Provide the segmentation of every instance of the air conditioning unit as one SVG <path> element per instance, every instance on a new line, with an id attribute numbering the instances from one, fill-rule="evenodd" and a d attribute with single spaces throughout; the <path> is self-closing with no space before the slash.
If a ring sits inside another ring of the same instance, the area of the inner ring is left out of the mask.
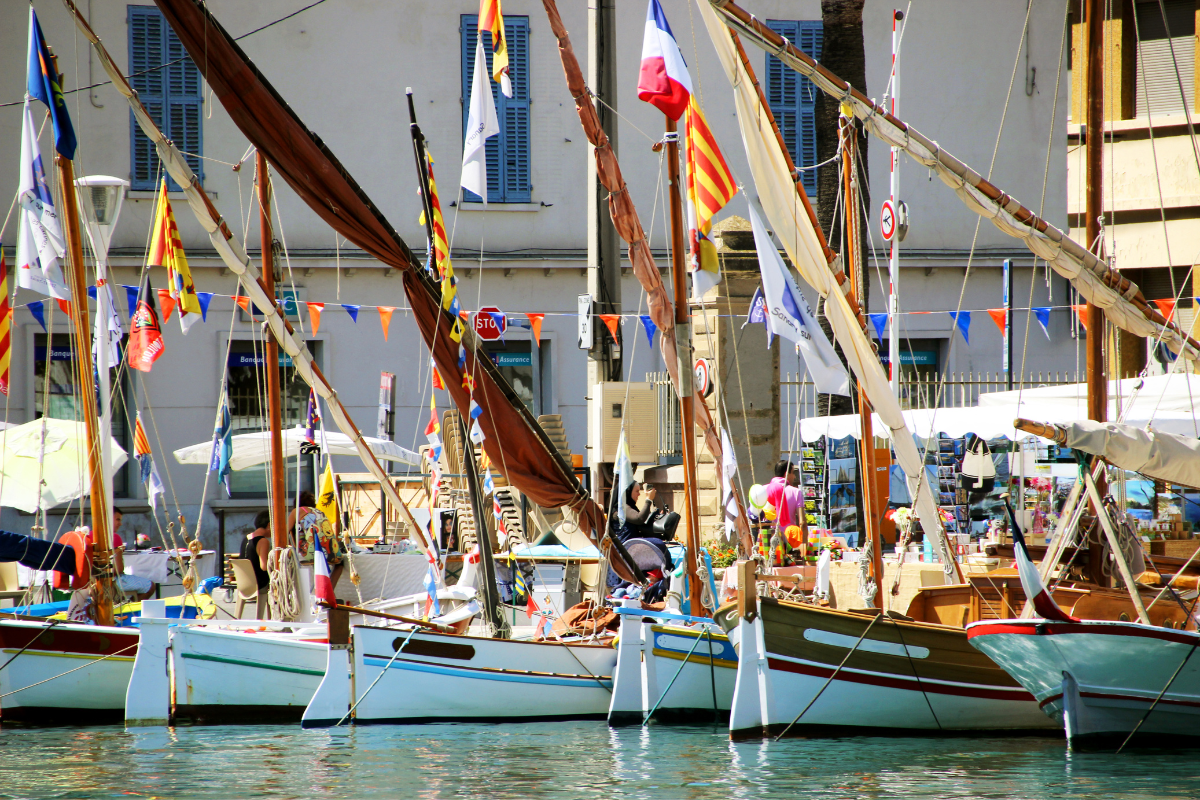
<path id="1" fill-rule="evenodd" d="M 593 392 L 594 400 L 593 409 L 595 429 L 600 432 L 600 461 L 614 463 L 617 459 L 617 450 L 623 426 L 631 460 L 639 464 L 656 463 L 659 440 L 659 424 L 658 393 L 656 387 L 648 382 L 601 382 L 595 386 Z"/>

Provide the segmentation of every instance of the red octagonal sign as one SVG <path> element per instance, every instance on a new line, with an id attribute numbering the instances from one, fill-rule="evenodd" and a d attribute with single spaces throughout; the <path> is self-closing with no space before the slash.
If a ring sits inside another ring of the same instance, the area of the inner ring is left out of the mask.
<path id="1" fill-rule="evenodd" d="M 507 331 L 507 320 L 505 314 L 495 307 L 483 307 L 476 313 L 474 321 L 474 329 L 478 337 L 484 340 L 491 341 L 498 340 Z"/>

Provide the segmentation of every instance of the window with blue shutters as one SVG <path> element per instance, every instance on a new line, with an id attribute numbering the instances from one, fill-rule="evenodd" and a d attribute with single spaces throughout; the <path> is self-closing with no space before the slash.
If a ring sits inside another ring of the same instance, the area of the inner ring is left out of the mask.
<path id="1" fill-rule="evenodd" d="M 809 80 L 789 67 L 772 54 L 766 55 L 766 94 L 769 107 L 777 122 L 785 143 L 797 167 L 812 167 L 817 161 L 817 148 L 815 126 L 816 89 Z M 766 24 L 775 32 L 787 38 L 792 44 L 817 61 L 821 58 L 823 27 L 820 21 L 767 20 Z M 801 173 L 803 186 L 810 196 L 815 197 L 817 190 L 817 170 L 808 170 Z"/>
<path id="2" fill-rule="evenodd" d="M 130 6 L 128 10 L 130 81 L 155 123 L 185 156 L 192 170 L 203 180 L 202 84 L 199 72 L 175 33 L 155 6 Z M 131 189 L 156 191 L 160 165 L 154 145 L 141 130 L 131 112 Z M 179 191 L 180 187 L 168 176 L 168 190 Z"/>
<path id="3" fill-rule="evenodd" d="M 489 80 L 501 133 L 486 139 L 488 202 L 526 203 L 531 201 L 529 68 L 529 17 L 513 16 L 504 19 L 509 58 L 509 71 L 513 92 L 513 98 L 505 97 L 498 82 Z M 470 102 L 477 37 L 477 15 L 461 15 L 462 128 L 465 135 Z M 488 36 L 483 40 L 489 76 L 492 71 L 492 38 Z M 482 202 L 476 194 L 464 190 L 464 202 Z"/>

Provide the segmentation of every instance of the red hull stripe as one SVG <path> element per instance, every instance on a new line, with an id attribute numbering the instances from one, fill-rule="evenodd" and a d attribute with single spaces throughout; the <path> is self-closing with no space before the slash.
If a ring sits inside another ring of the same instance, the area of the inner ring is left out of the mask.
<path id="1" fill-rule="evenodd" d="M 924 691 L 928 693 L 996 700 L 1033 702 L 1034 696 L 1019 688 L 1007 689 L 991 689 L 948 685 L 927 680 L 919 682 L 914 679 L 895 678 L 876 674 L 866 674 L 842 670 L 839 674 L 838 680 L 852 683 L 857 683 L 910 691 Z M 828 678 L 835 670 L 768 657 L 768 664 L 771 669 L 823 678 Z"/>
<path id="2" fill-rule="evenodd" d="M 1113 625 L 1037 623 L 1023 624 L 997 624 L 972 625 L 967 631 L 968 639 L 978 636 L 997 634 L 1028 635 L 1093 634 L 1156 639 L 1179 644 L 1191 645 L 1197 642 L 1197 634 L 1131 625 Z"/>
<path id="3" fill-rule="evenodd" d="M 1080 696 L 1086 698 L 1117 700 L 1138 702 L 1148 704 L 1153 702 L 1152 698 L 1142 696 L 1119 693 L 1091 692 L 1081 692 Z M 1164 697 L 1158 701 L 1158 705 L 1168 705 L 1200 708 L 1200 701 L 1175 700 Z M 1062 693 L 1057 693 L 1048 697 L 1039 703 L 1039 708 L 1043 708 L 1047 705 L 1062 699 Z"/>

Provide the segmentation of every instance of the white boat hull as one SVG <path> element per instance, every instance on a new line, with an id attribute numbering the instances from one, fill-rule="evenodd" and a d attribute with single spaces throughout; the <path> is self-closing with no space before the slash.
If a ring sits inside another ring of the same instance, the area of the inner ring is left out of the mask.
<path id="1" fill-rule="evenodd" d="M 682 626 L 644 622 L 634 615 L 626 615 L 622 620 L 612 698 L 608 718 L 610 725 L 640 724 L 647 720 L 680 721 L 727 719 L 732 702 L 737 666 L 736 651 L 726 635 L 718 631 L 704 631 Z"/>
<path id="2" fill-rule="evenodd" d="M 1091 621 L 1080 623 L 1060 623 L 1034 619 L 989 621 L 968 625 L 969 643 L 988 655 L 1033 695 L 1047 716 L 1065 729 L 1068 739 L 1074 746 L 1092 740 L 1123 740 L 1138 726 L 1138 736 L 1195 737 L 1200 723 L 1200 658 L 1194 653 L 1200 643 L 1200 634 L 1127 622 Z"/>
<path id="3" fill-rule="evenodd" d="M 448 721 L 517 721 L 604 718 L 608 710 L 616 652 L 610 645 L 573 645 L 450 635 L 429 632 L 356 626 L 351 629 L 352 648 L 331 650 L 326 675 L 302 720 L 306 727 L 334 726 L 345 718 L 355 723 L 410 723 Z"/>
<path id="4" fill-rule="evenodd" d="M 6 664 L 0 673 L 0 721 L 34 724 L 117 722 L 122 718 L 139 640 L 138 629 L 75 624 L 58 624 L 47 630 L 49 623 L 35 620 L 2 620 L 0 624 L 0 664 Z"/>

